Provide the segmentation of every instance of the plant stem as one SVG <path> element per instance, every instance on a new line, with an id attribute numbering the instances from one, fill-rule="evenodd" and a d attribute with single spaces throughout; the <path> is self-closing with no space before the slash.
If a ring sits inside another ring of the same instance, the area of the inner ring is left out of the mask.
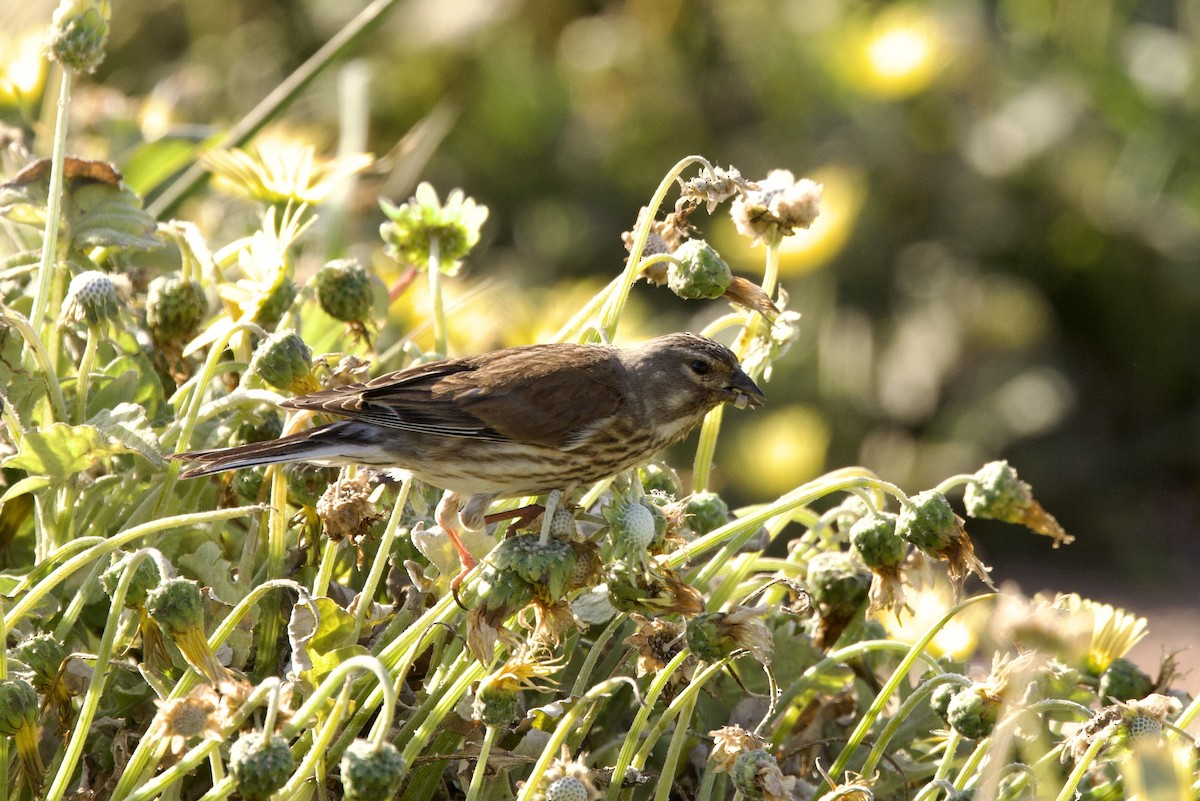
<path id="1" fill-rule="evenodd" d="M 76 424 L 83 424 L 86 419 L 86 410 L 92 370 L 95 362 L 99 339 L 98 326 L 88 326 L 88 330 L 84 352 L 81 359 L 76 380 L 76 400 L 74 420 Z"/>
<path id="2" fill-rule="evenodd" d="M 428 276 L 436 352 L 444 357 L 449 355 L 443 298 L 441 284 L 440 253 L 440 238 L 435 234 L 430 237 Z"/>
<path id="3" fill-rule="evenodd" d="M 466 801 L 480 801 L 484 783 L 488 757 L 497 737 L 498 727 L 488 725 L 486 729 L 484 739 L 477 760 L 468 791 Z"/>
<path id="4" fill-rule="evenodd" d="M 407 505 L 412 483 L 412 478 L 406 476 L 402 481 L 392 512 L 380 542 L 379 548 L 374 559 L 360 595 L 355 614 L 355 640 L 357 640 L 378 587 L 382 579 L 384 570 L 404 511 Z"/>
<path id="5" fill-rule="evenodd" d="M 58 241 L 62 204 L 64 163 L 68 122 L 68 110 L 71 94 L 73 74 L 69 68 L 63 68 L 60 83 L 52 155 L 41 263 L 39 267 L 30 321 L 35 331 L 41 332 L 46 320 L 53 275 L 58 269 Z"/>

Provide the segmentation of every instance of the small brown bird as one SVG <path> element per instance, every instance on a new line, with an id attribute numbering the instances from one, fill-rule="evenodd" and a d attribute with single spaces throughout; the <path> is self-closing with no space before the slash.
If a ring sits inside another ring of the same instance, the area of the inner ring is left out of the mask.
<path id="1" fill-rule="evenodd" d="M 422 364 L 360 383 L 323 390 L 282 402 L 285 408 L 325 412 L 348 418 L 271 441 L 181 454 L 176 457 L 201 463 L 183 474 L 184 479 L 245 467 L 297 461 L 328 465 L 357 464 L 402 469 L 428 484 L 447 490 L 435 513 L 437 523 L 448 533 L 468 568 L 474 564 L 455 532 L 460 527 L 482 529 L 486 507 L 497 498 L 537 495 L 595 482 L 636 466 L 685 436 L 712 409 L 724 401 L 741 408 L 761 405 L 765 397 L 726 346 L 698 335 L 676 332 L 627 349 L 603 345 L 547 344 L 507 348 L 479 355 Z"/>

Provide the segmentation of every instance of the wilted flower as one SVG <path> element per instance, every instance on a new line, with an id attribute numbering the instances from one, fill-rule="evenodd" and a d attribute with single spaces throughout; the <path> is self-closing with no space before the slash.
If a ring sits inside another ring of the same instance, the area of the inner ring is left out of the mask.
<path id="1" fill-rule="evenodd" d="M 741 650 L 748 651 L 753 658 L 764 665 L 770 665 L 773 646 L 772 634 L 760 617 L 771 610 L 767 607 L 752 607 L 736 605 L 726 611 L 701 614 L 688 622 L 687 629 L 687 639 L 689 647 L 697 656 L 710 661 L 723 658 Z"/>
<path id="2" fill-rule="evenodd" d="M 764 180 L 757 182 L 758 188 L 747 191 L 734 201 L 730 212 L 739 233 L 752 238 L 755 242 L 762 240 L 773 242 L 783 237 L 794 234 L 797 228 L 808 229 L 819 214 L 822 190 L 822 186 L 808 179 L 797 180 L 789 170 L 772 170 Z"/>
<path id="3" fill-rule="evenodd" d="M 155 700 L 158 711 L 155 723 L 151 727 L 154 736 L 167 742 L 168 751 L 178 754 L 184 750 L 189 740 L 195 737 L 201 737 L 220 740 L 223 736 L 216 714 L 219 702 L 217 695 L 209 685 L 200 685 L 184 697 L 165 701 Z"/>
<path id="4" fill-rule="evenodd" d="M 765 743 L 763 739 L 741 727 L 736 725 L 730 725 L 708 732 L 714 739 L 713 748 L 709 755 L 709 760 L 714 763 L 714 770 L 719 773 L 728 773 L 732 771 L 737 760 L 742 754 L 763 748 Z"/>
<path id="5" fill-rule="evenodd" d="M 518 648 L 500 668 L 482 679 L 477 687 L 472 708 L 475 719 L 489 725 L 507 725 L 516 720 L 520 690 L 546 691 L 551 688 L 538 680 L 551 676 L 563 667 L 563 663 L 552 658 L 548 652 L 535 646 Z"/>
<path id="6" fill-rule="evenodd" d="M 792 792 L 797 781 L 796 777 L 783 774 L 774 756 L 765 750 L 757 749 L 740 754 L 731 772 L 734 787 L 744 795 L 750 798 L 760 798 L 766 801 L 790 801 L 793 797 Z"/>
<path id="7" fill-rule="evenodd" d="M 635 633 L 624 640 L 624 644 L 633 648 L 637 654 L 637 673 L 639 677 L 662 670 L 685 646 L 685 626 L 681 623 L 655 618 L 648 618 L 635 612 L 630 614 L 630 618 L 637 626 Z"/>
<path id="8" fill-rule="evenodd" d="M 480 230 L 488 215 L 488 208 L 477 203 L 460 189 L 452 190 L 443 206 L 433 186 L 422 181 L 411 200 L 397 207 L 382 198 L 379 204 L 390 221 L 382 224 L 380 231 L 387 253 L 401 264 L 423 270 L 429 267 L 431 242 L 436 239 L 438 246 L 440 271 L 449 275 L 455 274 L 460 266 L 460 261 L 480 239 Z"/>
<path id="9" fill-rule="evenodd" d="M 373 490 L 367 475 L 363 471 L 350 478 L 343 472 L 325 491 L 316 504 L 315 509 L 322 523 L 326 536 L 335 541 L 346 539 L 358 540 L 367 534 L 371 526 L 382 517 L 372 499 Z"/>
<path id="10" fill-rule="evenodd" d="M 696 177 L 686 181 L 679 177 L 680 197 L 676 204 L 676 213 L 687 214 L 703 204 L 710 215 L 718 205 L 738 193 L 748 193 L 758 189 L 758 186 L 745 180 L 737 169 L 731 166 L 727 169 L 713 167 L 710 171 L 704 170 Z"/>
<path id="11" fill-rule="evenodd" d="M 968 576 L 973 573 L 990 588 L 995 588 L 988 575 L 989 568 L 976 557 L 970 540 L 963 526 L 963 520 L 956 515 L 944 495 L 936 490 L 929 490 L 911 496 L 908 503 L 903 505 L 898 516 L 897 529 L 899 534 L 926 554 L 946 562 L 949 575 L 957 591 L 961 591 L 962 586 Z"/>
<path id="12" fill-rule="evenodd" d="M 1005 461 L 995 461 L 985 465 L 975 473 L 971 482 L 967 484 L 964 497 L 967 514 L 975 518 L 992 519 L 1023 525 L 1036 533 L 1051 537 L 1055 548 L 1073 541 L 1074 537 L 1066 533 L 1056 519 L 1051 515 L 1033 498 L 1030 486 L 1019 478 L 1015 470 Z"/>
<path id="13" fill-rule="evenodd" d="M 595 785 L 594 779 L 595 775 L 585 764 L 585 753 L 572 760 L 568 748 L 564 745 L 560 757 L 554 760 L 544 773 L 538 780 L 538 789 L 533 798 L 537 801 L 593 801 L 602 797 Z M 577 795 L 582 790 L 583 795 Z"/>

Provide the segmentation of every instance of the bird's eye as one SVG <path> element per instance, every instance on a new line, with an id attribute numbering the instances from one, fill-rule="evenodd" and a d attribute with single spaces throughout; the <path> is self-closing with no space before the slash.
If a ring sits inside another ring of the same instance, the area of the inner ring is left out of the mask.
<path id="1" fill-rule="evenodd" d="M 712 368 L 709 362 L 699 359 L 697 359 L 690 363 L 690 369 L 697 375 L 703 376 L 709 374 Z"/>

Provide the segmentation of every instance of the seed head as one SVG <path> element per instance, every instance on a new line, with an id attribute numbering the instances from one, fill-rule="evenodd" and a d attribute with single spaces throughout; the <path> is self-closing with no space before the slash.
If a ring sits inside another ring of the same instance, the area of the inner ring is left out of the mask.
<path id="1" fill-rule="evenodd" d="M 120 310 L 120 303 L 116 287 L 110 275 L 100 271 L 92 270 L 80 273 L 72 278 L 60 314 L 60 322 L 70 324 L 84 324 L 90 327 L 97 327 L 118 319 Z"/>

